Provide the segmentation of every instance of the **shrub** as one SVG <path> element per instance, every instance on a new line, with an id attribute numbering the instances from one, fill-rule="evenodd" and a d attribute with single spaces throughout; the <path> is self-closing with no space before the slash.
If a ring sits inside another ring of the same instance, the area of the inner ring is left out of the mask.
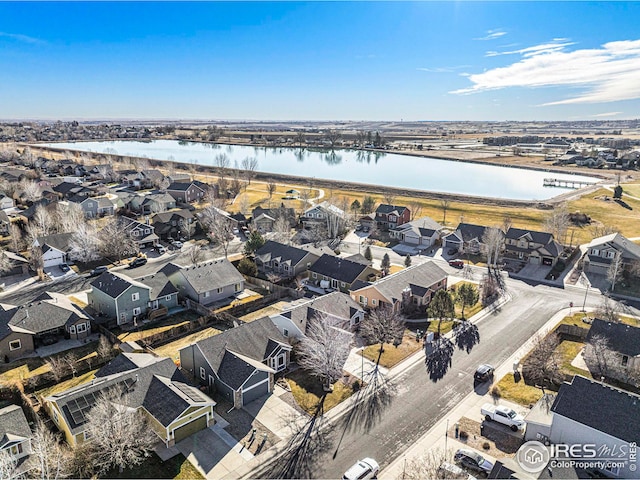
<path id="1" fill-rule="evenodd" d="M 352 390 L 354 393 L 359 391 L 361 387 L 360 381 L 358 380 L 357 380 L 353 382 L 352 386 Z"/>
<path id="2" fill-rule="evenodd" d="M 463 430 L 459 432 L 459 438 L 462 440 L 467 440 L 469 436 L 469 434 L 465 431 Z"/>
<path id="3" fill-rule="evenodd" d="M 482 448 L 485 450 L 489 450 L 491 447 L 489 442 L 485 442 L 482 444 Z"/>
<path id="4" fill-rule="evenodd" d="M 250 259 L 245 257 L 239 263 L 237 268 L 240 273 L 249 276 L 255 277 L 257 274 L 257 267 L 255 263 Z"/>

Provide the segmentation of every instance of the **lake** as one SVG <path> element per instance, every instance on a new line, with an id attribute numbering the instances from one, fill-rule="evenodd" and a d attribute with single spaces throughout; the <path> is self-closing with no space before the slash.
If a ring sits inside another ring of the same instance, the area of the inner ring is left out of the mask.
<path id="1" fill-rule="evenodd" d="M 63 149 L 130 156 L 216 166 L 216 156 L 223 154 L 229 158 L 231 167 L 238 165 L 247 157 L 256 157 L 258 164 L 257 171 L 323 179 L 381 185 L 402 188 L 485 197 L 521 200 L 545 200 L 570 190 L 569 188 L 545 187 L 542 180 L 549 177 L 564 180 L 578 180 L 595 183 L 599 178 L 515 168 L 388 153 L 353 150 L 334 150 L 241 146 L 165 140 L 144 141 L 115 141 L 50 143 L 45 145 Z"/>

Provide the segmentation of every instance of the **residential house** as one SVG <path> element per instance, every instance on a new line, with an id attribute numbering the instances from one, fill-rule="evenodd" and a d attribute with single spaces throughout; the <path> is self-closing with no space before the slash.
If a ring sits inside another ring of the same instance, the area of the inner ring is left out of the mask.
<path id="1" fill-rule="evenodd" d="M 5 453 L 16 462 L 16 468 L 14 472 L 3 471 L 3 478 L 20 478 L 20 475 L 13 476 L 13 474 L 24 473 L 29 467 L 24 463 L 32 452 L 31 443 L 32 433 L 24 413 L 21 407 L 17 405 L 8 405 L 0 409 L 0 451 Z"/>
<path id="2" fill-rule="evenodd" d="M 539 265 L 554 266 L 557 262 L 563 252 L 564 248 L 556 241 L 551 233 L 526 230 L 512 227 L 505 233 L 505 257 L 520 260 L 524 262 Z"/>
<path id="3" fill-rule="evenodd" d="M 189 173 L 175 172 L 172 173 L 166 177 L 169 182 L 172 183 L 187 183 L 191 182 L 191 177 Z"/>
<path id="4" fill-rule="evenodd" d="M 202 182 L 193 181 L 189 182 L 174 182 L 169 185 L 166 190 L 168 194 L 172 196 L 178 203 L 191 203 L 202 200 L 204 197 L 208 186 Z"/>
<path id="5" fill-rule="evenodd" d="M 158 213 L 153 216 L 152 220 L 156 235 L 164 240 L 184 238 L 191 238 L 196 232 L 197 223 L 192 213 L 186 209 L 180 209 L 167 212 Z"/>
<path id="6" fill-rule="evenodd" d="M 141 178 L 142 176 L 143 185 L 150 188 L 154 186 L 159 186 L 165 180 L 165 176 L 160 170 L 154 169 L 145 169 L 140 172 Z"/>
<path id="7" fill-rule="evenodd" d="M 135 195 L 129 203 L 130 209 L 142 215 L 147 215 L 155 213 L 165 212 L 176 207 L 176 201 L 173 196 L 172 196 L 167 193 L 155 192 L 143 195 Z"/>
<path id="8" fill-rule="evenodd" d="M 375 211 L 375 220 L 378 228 L 386 231 L 397 227 L 410 221 L 410 212 L 409 208 L 402 206 L 396 206 L 385 204 L 380 204 Z"/>
<path id="9" fill-rule="evenodd" d="M 125 217 L 118 217 L 128 235 L 135 241 L 140 248 L 144 248 L 157 245 L 159 238 L 155 233 L 153 226 L 148 223 L 144 223 Z"/>
<path id="10" fill-rule="evenodd" d="M 142 174 L 136 170 L 128 169 L 130 170 L 121 170 L 116 172 L 115 174 L 119 182 L 127 186 L 131 187 L 135 189 L 139 189 L 143 187 L 143 181 L 144 179 Z"/>
<path id="11" fill-rule="evenodd" d="M 306 335 L 307 327 L 311 319 L 321 317 L 327 317 L 337 327 L 347 330 L 352 330 L 358 327 L 363 318 L 365 313 L 361 306 L 348 295 L 341 292 L 333 292 L 328 295 L 324 295 L 311 300 L 305 299 L 300 302 L 296 302 L 284 308 L 282 312 L 270 316 L 272 321 L 283 335 L 288 338 L 299 339 Z"/>
<path id="12" fill-rule="evenodd" d="M 117 325 L 140 321 L 146 313 L 149 307 L 152 288 L 144 283 L 132 279 L 118 272 L 109 271 L 104 273 L 91 282 L 91 290 L 87 293 L 88 303 L 92 310 L 96 312 L 98 318 L 103 317 L 116 320 Z"/>
<path id="13" fill-rule="evenodd" d="M 10 264 L 10 269 L 2 273 L 0 273 L 0 277 L 4 276 L 19 275 L 23 275 L 28 274 L 29 270 L 29 260 L 8 250 L 6 250 L 0 254 L 0 255 L 4 255 L 9 260 Z"/>
<path id="14" fill-rule="evenodd" d="M 326 225 L 328 218 L 333 217 L 344 218 L 344 211 L 326 201 L 311 207 L 304 212 L 300 219 L 303 224 L 304 228 L 310 228 L 316 225 Z"/>
<path id="15" fill-rule="evenodd" d="M 255 253 L 255 259 L 258 270 L 263 273 L 275 273 L 286 278 L 293 278 L 307 271 L 320 257 L 320 256 L 306 250 L 269 240 L 260 248 Z"/>
<path id="16" fill-rule="evenodd" d="M 10 232 L 10 228 L 11 220 L 10 218 L 4 210 L 0 210 L 0 236 L 9 236 Z"/>
<path id="17" fill-rule="evenodd" d="M 272 232 L 276 221 L 280 218 L 284 218 L 292 229 L 295 226 L 297 222 L 295 211 L 293 208 L 286 208 L 283 203 L 279 208 L 270 208 L 266 209 L 258 207 L 252 211 L 253 224 L 256 230 L 262 233 Z"/>
<path id="18" fill-rule="evenodd" d="M 358 221 L 359 224 L 364 228 L 371 230 L 375 229 L 377 225 L 376 222 L 375 218 L 375 214 L 371 213 L 372 214 L 363 215 Z"/>
<path id="19" fill-rule="evenodd" d="M 477 255 L 481 253 L 483 248 L 483 242 L 482 240 L 488 227 L 478 225 L 463 223 L 459 223 L 455 230 L 449 234 L 443 237 L 443 248 L 448 249 L 454 248 L 459 252 L 464 253 L 468 253 L 473 255 Z"/>
<path id="20" fill-rule="evenodd" d="M 60 233 L 46 236 L 38 237 L 33 241 L 33 246 L 41 248 L 43 265 L 45 269 L 47 269 L 67 262 L 67 255 L 70 250 L 69 243 L 74 233 Z"/>
<path id="21" fill-rule="evenodd" d="M 12 198 L 8 196 L 3 193 L 0 193 L 0 210 L 3 210 L 13 208 L 15 205 L 13 198 Z"/>
<path id="22" fill-rule="evenodd" d="M 174 286 L 178 289 L 180 296 L 203 305 L 209 305 L 223 300 L 228 301 L 235 297 L 244 290 L 244 278 L 227 259 L 222 259 L 200 263 L 196 265 L 185 267 L 170 263 L 159 271 L 166 275 Z"/>
<path id="23" fill-rule="evenodd" d="M 87 218 L 94 218 L 109 215 L 113 215 L 115 212 L 115 206 L 112 200 L 108 196 L 90 197 L 85 197 L 77 196 L 69 199 L 69 201 L 79 204 Z"/>
<path id="24" fill-rule="evenodd" d="M 395 273 L 382 278 L 372 283 L 362 282 L 355 282 L 349 292 L 352 298 L 361 305 L 368 308 L 391 307 L 397 312 L 415 309 L 420 310 L 426 309 L 433 296 L 438 290 L 447 288 L 447 273 L 434 262 L 430 261 L 425 263 L 414 265 Z"/>
<path id="25" fill-rule="evenodd" d="M 607 274 L 613 262 L 618 259 L 621 272 L 630 267 L 635 263 L 640 261 L 640 246 L 629 240 L 617 232 L 603 237 L 594 238 L 586 247 L 586 250 L 582 258 L 584 272 L 605 275 Z"/>
<path id="26" fill-rule="evenodd" d="M 441 232 L 443 228 L 440 224 L 429 217 L 422 217 L 389 230 L 390 237 L 398 239 L 404 246 L 420 251 L 434 247 L 440 239 Z"/>
<path id="27" fill-rule="evenodd" d="M 154 274 L 138 278 L 136 280 L 150 288 L 148 309 L 150 309 L 149 315 L 151 315 L 154 310 L 163 309 L 169 310 L 178 306 L 178 289 L 172 284 L 164 273 L 159 272 Z"/>
<path id="28" fill-rule="evenodd" d="M 634 451 L 640 430 L 640 396 L 591 379 L 576 375 L 572 380 L 561 385 L 545 422 L 541 417 L 536 424 L 536 439 L 544 443 L 568 445 L 571 453 L 571 446 L 577 445 L 593 444 L 597 452 L 606 452 L 602 456 L 616 465 L 608 463 L 599 469 L 612 478 L 637 478 L 635 459 L 628 457 Z"/>
<path id="29" fill-rule="evenodd" d="M 86 426 L 91 416 L 91 411 L 100 397 L 113 389 L 118 389 L 123 406 L 143 412 L 148 420 L 151 429 L 168 448 L 193 434 L 214 424 L 214 401 L 198 389 L 189 385 L 186 379 L 171 359 L 164 357 L 157 357 L 147 353 L 122 353 L 95 373 L 95 378 L 91 381 L 45 398 L 45 409 L 55 424 L 63 433 L 68 443 L 74 447 L 87 440 Z"/>
<path id="30" fill-rule="evenodd" d="M 219 334 L 201 340 L 180 350 L 180 366 L 190 372 L 199 383 L 208 387 L 210 392 L 214 391 L 238 409 L 271 392 L 274 384 L 274 374 L 287 368 L 290 360 L 291 347 L 285 338 L 267 316 L 225 331 Z"/>
<path id="31" fill-rule="evenodd" d="M 610 350 L 612 354 L 606 358 L 606 375 L 626 383 L 640 383 L 640 328 L 623 323 L 617 323 L 609 322 L 595 318 L 592 323 L 585 341 L 588 345 L 597 339 L 606 341 L 608 350 Z"/>
<path id="32" fill-rule="evenodd" d="M 63 182 L 52 187 L 53 191 L 59 194 L 61 198 L 83 197 L 87 197 L 95 193 L 91 188 L 89 188 L 79 183 Z"/>
<path id="33" fill-rule="evenodd" d="M 63 336 L 73 339 L 83 339 L 89 336 L 91 332 L 91 317 L 82 309 L 73 303 L 64 295 L 52 292 L 44 292 L 29 303 L 19 306 L 6 305 L 0 306 L 0 357 L 10 360 L 27 355 L 32 352 L 46 338 L 56 338 Z"/>
<path id="34" fill-rule="evenodd" d="M 343 292 L 348 293 L 352 284 L 358 280 L 363 281 L 372 281 L 379 272 L 368 265 L 335 256 L 324 254 L 308 269 L 309 273 L 308 278 L 310 282 L 324 289 L 329 288 Z"/>

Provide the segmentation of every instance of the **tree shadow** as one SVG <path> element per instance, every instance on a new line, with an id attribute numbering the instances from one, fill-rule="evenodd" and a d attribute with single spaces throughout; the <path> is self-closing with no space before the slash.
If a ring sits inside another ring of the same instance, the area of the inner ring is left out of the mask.
<path id="1" fill-rule="evenodd" d="M 395 385 L 386 379 L 385 375 L 376 367 L 372 372 L 365 374 L 364 379 L 367 383 L 365 387 L 360 390 L 362 400 L 353 409 L 353 425 L 361 426 L 365 432 L 370 430 L 382 417 L 383 413 L 390 404 L 397 390 Z"/>
<path id="2" fill-rule="evenodd" d="M 452 358 L 454 351 L 454 344 L 447 338 L 441 337 L 434 342 L 432 351 L 427 355 L 425 363 L 430 378 L 434 383 L 442 379 L 446 374 L 452 363 Z"/>
<path id="3" fill-rule="evenodd" d="M 468 354 L 475 345 L 479 343 L 480 339 L 480 336 L 478 328 L 476 325 L 466 321 L 463 321 L 458 327 L 456 331 L 455 342 L 457 346 L 460 350 L 465 350 Z"/>
<path id="4" fill-rule="evenodd" d="M 311 478 L 316 469 L 316 463 L 322 456 L 321 454 L 331 448 L 328 439 L 331 429 L 323 420 L 325 394 L 320 400 L 313 415 L 300 427 L 293 424 L 294 432 L 288 441 L 285 452 L 280 459 L 272 464 L 261 476 L 267 478 Z"/>

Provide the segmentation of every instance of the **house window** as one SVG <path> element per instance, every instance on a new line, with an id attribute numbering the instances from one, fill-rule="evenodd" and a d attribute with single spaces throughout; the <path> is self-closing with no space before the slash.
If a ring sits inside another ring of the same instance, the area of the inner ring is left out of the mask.
<path id="1" fill-rule="evenodd" d="M 317 274 L 316 273 L 312 273 L 312 277 L 315 279 L 317 279 Z"/>
<path id="2" fill-rule="evenodd" d="M 220 288 L 217 288 L 217 293 L 220 294 L 223 292 L 223 288 L 222 287 L 218 287 Z"/>
<path id="3" fill-rule="evenodd" d="M 59 420 L 57 412 L 55 409 L 52 409 L 53 413 L 53 419 L 56 424 L 58 424 Z"/>
<path id="4" fill-rule="evenodd" d="M 284 266 L 283 264 L 284 271 L 287 272 L 289 271 L 289 266 L 285 264 Z"/>
<path id="5" fill-rule="evenodd" d="M 622 366 L 626 367 L 628 364 L 629 357 L 627 355 L 623 355 L 622 358 L 621 362 Z"/>
<path id="6" fill-rule="evenodd" d="M 283 329 L 283 335 L 286 337 L 290 336 L 289 335 L 289 331 L 287 329 Z"/>
<path id="7" fill-rule="evenodd" d="M 10 351 L 17 350 L 21 348 L 21 340 L 18 339 L 10 342 L 9 341 L 9 345 Z"/>
<path id="8" fill-rule="evenodd" d="M 210 293 L 211 292 L 208 291 L 204 292 L 203 296 L 204 298 L 208 298 L 210 294 Z"/>
<path id="9" fill-rule="evenodd" d="M 204 367 L 200 367 L 199 369 L 200 377 L 203 380 L 207 379 L 206 378 L 206 372 Z"/>
<path id="10" fill-rule="evenodd" d="M 138 316 L 136 315 L 140 315 L 141 311 L 142 310 L 138 307 L 137 307 L 135 309 L 134 307 L 132 314 Z"/>
<path id="11" fill-rule="evenodd" d="M 378 302 L 377 303 L 377 299 L 372 299 L 372 303 L 371 301 L 372 306 L 376 306 Z"/>
<path id="12" fill-rule="evenodd" d="M 133 293 L 131 296 L 132 301 L 138 301 L 139 299 L 139 293 Z"/>
<path id="13" fill-rule="evenodd" d="M 87 329 L 87 325 L 84 323 L 80 324 L 78 324 L 76 328 L 78 334 L 85 332 Z M 71 333 L 73 333 L 72 331 Z M 73 329 L 73 326 L 72 327 Z"/>
<path id="14" fill-rule="evenodd" d="M 136 230 L 135 229 L 132 233 L 135 237 L 139 236 L 139 234 L 140 232 Z"/>
<path id="15" fill-rule="evenodd" d="M 367 298 L 361 295 L 359 297 L 359 301 L 362 305 L 366 306 L 367 304 Z"/>
<path id="16" fill-rule="evenodd" d="M 341 282 L 341 287 L 345 288 L 343 287 L 345 287 L 345 282 Z"/>
<path id="17" fill-rule="evenodd" d="M 150 234 L 151 230 L 150 232 L 150 229 L 145 229 L 144 232 L 146 234 Z"/>
<path id="18" fill-rule="evenodd" d="M 76 330 L 76 327 L 72 325 L 69 330 L 71 334 L 75 334 Z"/>
<path id="19" fill-rule="evenodd" d="M 167 295 L 165 298 L 165 301 L 170 301 L 171 299 L 171 295 Z"/>
<path id="20" fill-rule="evenodd" d="M 239 292 L 241 289 L 241 285 L 242 284 L 238 283 L 234 285 L 234 288 L 235 292 Z"/>

